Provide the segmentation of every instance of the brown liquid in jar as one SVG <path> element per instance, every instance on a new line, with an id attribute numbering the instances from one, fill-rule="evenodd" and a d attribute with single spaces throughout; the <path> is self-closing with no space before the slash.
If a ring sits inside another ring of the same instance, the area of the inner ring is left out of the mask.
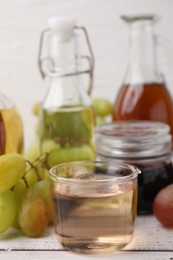
<path id="1" fill-rule="evenodd" d="M 161 165 L 154 165 L 154 164 L 147 167 L 140 165 L 136 165 L 141 169 L 141 173 L 138 177 L 138 201 L 137 212 L 139 215 L 148 214 L 152 214 L 153 212 L 153 201 L 159 191 L 169 184 L 173 183 L 173 166 L 171 162 L 167 164 L 166 163 Z"/>
<path id="2" fill-rule="evenodd" d="M 146 120 L 157 121 L 165 123 L 169 125 L 171 129 L 171 134 L 173 137 L 173 101 L 171 96 L 168 90 L 165 85 L 166 84 L 160 83 L 162 84 L 156 83 L 151 83 L 149 84 L 140 84 L 134 85 L 130 84 L 122 86 L 116 100 L 114 107 L 113 117 L 113 121 L 128 120 Z"/>

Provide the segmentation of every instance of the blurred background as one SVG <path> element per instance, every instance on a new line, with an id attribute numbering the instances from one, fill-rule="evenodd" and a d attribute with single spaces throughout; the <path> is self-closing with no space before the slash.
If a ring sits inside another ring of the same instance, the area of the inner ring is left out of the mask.
<path id="1" fill-rule="evenodd" d="M 36 121 L 32 113 L 32 108 L 35 103 L 43 99 L 46 93 L 48 86 L 48 82 L 42 80 L 38 68 L 37 61 L 39 41 L 41 30 L 48 26 L 47 21 L 49 17 L 59 15 L 64 16 L 69 16 L 76 19 L 78 25 L 82 25 L 86 27 L 88 31 L 95 57 L 94 88 L 92 95 L 94 97 L 103 97 L 108 99 L 113 102 L 123 80 L 127 65 L 129 49 L 129 29 L 119 17 L 123 14 L 150 13 L 154 13 L 159 15 L 161 19 L 157 26 L 157 32 L 161 35 L 169 54 L 169 66 L 165 65 L 168 62 L 161 58 L 162 67 L 168 72 L 168 66 L 170 70 L 166 78 L 169 90 L 173 95 L 173 66 L 171 67 L 171 61 L 173 65 L 173 1 L 171 0 L 0 0 L 0 90 L 15 102 L 22 116 L 24 125 L 25 145 L 26 150 L 34 137 L 34 125 Z"/>

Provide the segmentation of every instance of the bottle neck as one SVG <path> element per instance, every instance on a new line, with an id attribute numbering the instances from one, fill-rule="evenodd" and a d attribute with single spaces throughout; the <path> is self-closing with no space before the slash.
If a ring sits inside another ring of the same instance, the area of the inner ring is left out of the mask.
<path id="1" fill-rule="evenodd" d="M 51 68 L 50 68 L 52 72 L 57 72 L 61 74 L 66 73 L 75 73 L 75 71 L 79 69 L 80 59 L 79 52 L 76 35 L 73 34 L 75 33 L 65 33 L 53 31 L 50 36 L 49 46 L 48 47 L 48 51 L 51 62 Z"/>
<path id="2" fill-rule="evenodd" d="M 157 45 L 156 38 L 154 31 L 153 24 L 152 24 L 147 21 L 139 21 L 131 24 L 130 37 L 130 57 L 128 70 L 126 79 L 127 83 L 139 84 L 144 83 L 160 83 L 163 81 L 158 69 L 158 66 L 156 50 Z"/>
<path id="3" fill-rule="evenodd" d="M 50 81 L 50 86 L 43 104 L 44 108 L 54 110 L 56 110 L 65 106 L 68 107 L 81 106 L 90 107 L 92 104 L 90 96 L 87 93 L 85 88 L 82 84 L 82 79 L 80 78 L 74 78 L 74 76 L 70 77 L 63 77 L 55 78 Z"/>
<path id="4" fill-rule="evenodd" d="M 53 110 L 66 106 L 66 107 L 75 106 L 91 106 L 91 100 L 86 91 L 86 89 L 83 83 L 83 75 L 76 72 L 81 71 L 81 67 L 80 52 L 78 44 L 78 36 L 73 33 L 52 32 L 49 45 L 49 56 L 52 62 L 52 67 L 51 65 L 50 71 L 56 75 L 51 81 L 49 89 L 43 106 L 46 108 L 50 108 Z"/>

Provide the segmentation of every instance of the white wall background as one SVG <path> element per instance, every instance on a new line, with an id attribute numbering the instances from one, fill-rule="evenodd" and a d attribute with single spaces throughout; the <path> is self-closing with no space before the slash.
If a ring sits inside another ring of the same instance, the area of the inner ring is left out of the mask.
<path id="1" fill-rule="evenodd" d="M 34 129 L 35 119 L 31 112 L 33 104 L 43 98 L 47 89 L 47 83 L 42 80 L 38 71 L 37 62 L 38 45 L 41 30 L 47 26 L 47 21 L 49 17 L 57 15 L 63 15 L 73 17 L 76 19 L 79 25 L 84 25 L 88 30 L 94 53 L 96 62 L 94 87 L 93 96 L 105 97 L 113 101 L 122 81 L 126 69 L 128 52 L 128 29 L 119 18 L 121 14 L 143 13 L 145 12 L 156 13 L 161 16 L 161 21 L 158 25 L 158 32 L 169 40 L 170 48 L 173 57 L 173 0 L 0 0 L 0 91 L 4 93 L 15 101 L 20 111 L 24 124 L 26 150 L 34 137 Z M 168 78 L 168 87 L 173 94 L 173 69 Z"/>

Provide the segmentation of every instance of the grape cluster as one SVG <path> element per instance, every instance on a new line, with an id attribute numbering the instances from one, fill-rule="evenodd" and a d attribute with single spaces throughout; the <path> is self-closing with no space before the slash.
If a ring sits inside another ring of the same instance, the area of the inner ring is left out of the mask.
<path id="1" fill-rule="evenodd" d="M 40 149 L 39 132 L 36 139 L 31 146 L 28 152 L 27 159 L 30 161 L 26 161 L 22 155 L 16 154 L 6 154 L 0 156 L 0 234 L 12 226 L 21 229 L 26 236 L 37 237 L 42 235 L 47 225 L 52 223 L 52 203 L 50 191 L 51 187 L 51 182 L 49 177 L 48 170 L 53 166 L 65 162 L 80 160 L 95 160 L 95 149 L 92 141 L 83 142 L 79 145 L 70 145 L 62 146 L 50 138 L 46 137 L 42 142 L 41 154 Z M 107 99 L 93 99 L 93 107 L 96 115 L 97 125 L 105 122 L 105 118 L 111 115 L 112 111 L 112 105 Z M 91 134 L 82 124 L 87 126 L 89 118 L 88 116 L 82 115 L 83 124 L 79 122 L 74 119 L 78 126 L 73 132 L 69 127 L 64 127 L 60 134 L 66 136 L 71 135 L 83 138 L 89 140 Z M 40 102 L 34 106 L 33 111 L 34 115 L 38 115 L 40 108 Z M 70 130 L 70 134 L 65 132 Z M 65 124 L 69 121 L 65 120 Z M 61 122 L 64 122 L 64 118 Z"/>
<path id="2" fill-rule="evenodd" d="M 94 160 L 95 158 L 95 148 L 93 144 L 94 143 L 84 144 L 81 146 L 68 146 L 62 147 L 57 143 L 51 139 L 45 139 L 42 143 L 42 153 L 40 153 L 40 144 L 39 139 L 37 136 L 36 138 L 29 148 L 27 155 L 28 160 L 32 162 L 36 160 L 42 155 L 48 154 L 45 163 L 48 169 L 49 169 L 54 166 L 61 163 L 74 161 L 83 160 Z"/>
<path id="3" fill-rule="evenodd" d="M 12 226 L 16 228 L 20 228 L 26 236 L 37 237 L 42 235 L 47 225 L 52 223 L 52 203 L 50 190 L 51 186 L 51 182 L 49 177 L 48 170 L 42 166 L 46 159 L 46 155 L 39 158 L 33 163 L 26 161 L 22 155 L 16 154 L 6 154 L 0 156 L 0 233 L 4 232 L 7 229 Z"/>

